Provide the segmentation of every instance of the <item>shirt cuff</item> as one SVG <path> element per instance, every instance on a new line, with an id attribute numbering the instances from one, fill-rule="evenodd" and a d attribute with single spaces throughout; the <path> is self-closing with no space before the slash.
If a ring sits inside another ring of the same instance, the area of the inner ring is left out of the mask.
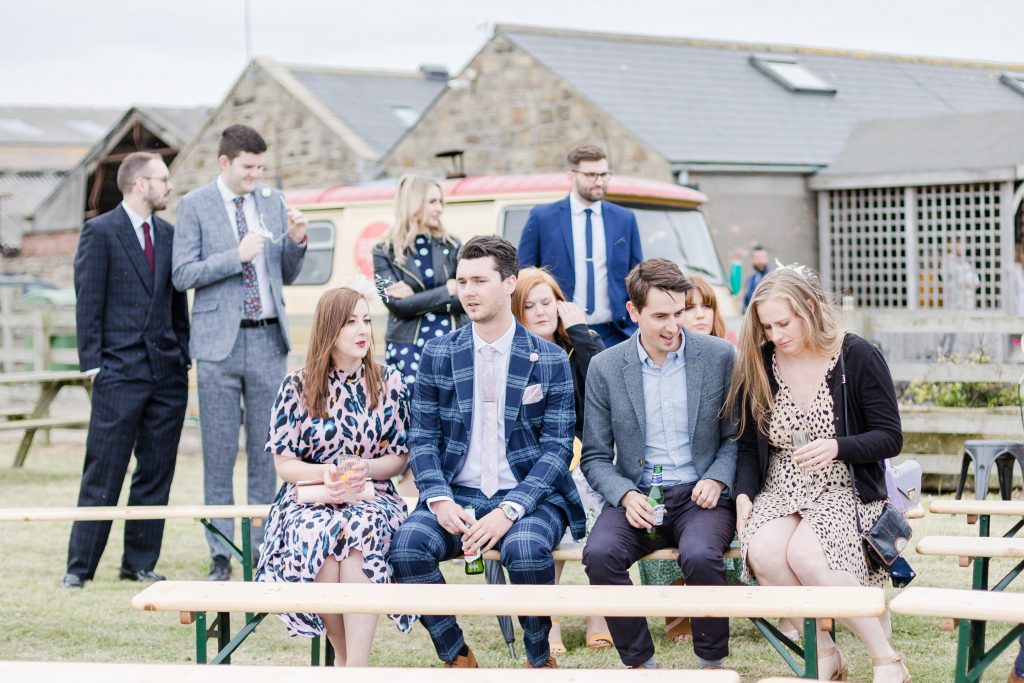
<path id="1" fill-rule="evenodd" d="M 93 368 L 83 371 L 85 375 L 93 376 L 98 375 L 101 369 L 100 367 L 95 367 L 97 368 Z"/>
<path id="2" fill-rule="evenodd" d="M 502 503 L 508 505 L 512 507 L 517 513 L 519 519 L 522 519 L 525 513 L 525 507 L 518 503 L 511 501 L 506 500 Z"/>
<path id="3" fill-rule="evenodd" d="M 428 498 L 426 502 L 427 508 L 436 516 L 431 506 L 434 502 L 439 501 L 445 500 L 454 502 L 452 498 L 447 496 L 441 496 L 437 497 Z"/>

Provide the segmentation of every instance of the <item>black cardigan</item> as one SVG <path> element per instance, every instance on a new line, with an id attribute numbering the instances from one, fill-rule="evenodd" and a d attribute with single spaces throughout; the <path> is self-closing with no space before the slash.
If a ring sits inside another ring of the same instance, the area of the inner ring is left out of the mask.
<path id="1" fill-rule="evenodd" d="M 575 436 L 582 439 L 584 416 L 586 378 L 590 363 L 593 357 L 605 349 L 602 339 L 584 323 L 569 327 L 566 331 L 570 338 L 571 346 L 565 349 L 569 355 L 573 378 L 576 417 Z"/>
<path id="2" fill-rule="evenodd" d="M 385 338 L 385 343 L 415 343 L 421 328 L 424 316 L 430 313 L 451 316 L 452 330 L 467 324 L 462 305 L 457 295 L 450 294 L 447 289 L 447 280 L 455 277 L 458 253 L 461 243 L 454 237 L 442 243 L 432 237 L 430 241 L 434 274 L 434 288 L 426 289 L 416 266 L 408 258 L 404 267 L 399 265 L 390 246 L 382 242 L 375 246 L 372 253 L 375 275 L 387 283 L 405 282 L 413 289 L 413 295 L 400 298 L 382 298 L 389 313 L 388 322 Z M 413 256 L 410 249 L 408 256 Z"/>
<path id="3" fill-rule="evenodd" d="M 886 499 L 883 460 L 899 455 L 902 447 L 903 437 L 898 406 L 891 374 L 880 352 L 867 341 L 851 333 L 847 333 L 842 344 L 842 351 L 846 372 L 847 393 L 849 400 L 849 428 L 844 424 L 842 374 L 839 362 L 826 377 L 834 402 L 835 430 L 838 443 L 838 460 L 853 464 L 860 498 L 864 503 Z M 748 404 L 744 431 L 739 438 L 736 484 L 736 494 L 746 494 L 752 500 L 761 489 L 769 464 L 769 446 L 767 436 L 758 431 Z M 777 394 L 779 388 L 770 369 L 774 345 L 770 342 L 762 347 L 763 370 L 768 374 L 773 396 Z"/>

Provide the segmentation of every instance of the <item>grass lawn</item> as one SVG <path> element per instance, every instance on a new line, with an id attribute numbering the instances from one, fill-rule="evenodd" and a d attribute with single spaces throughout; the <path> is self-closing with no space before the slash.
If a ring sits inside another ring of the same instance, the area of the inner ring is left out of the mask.
<path id="1" fill-rule="evenodd" d="M 115 662 L 191 662 L 194 651 L 194 628 L 177 624 L 177 613 L 143 613 L 130 609 L 130 598 L 141 589 L 139 584 L 117 580 L 123 523 L 114 523 L 107 549 L 95 578 L 81 591 L 64 591 L 57 586 L 64 573 L 70 523 L 3 523 L 0 537 L 0 660 L 110 661 Z M 84 448 L 84 431 L 55 431 L 50 445 L 36 444 L 23 470 L 10 469 L 17 443 L 16 435 L 6 433 L 0 440 L 0 497 L 5 507 L 75 505 Z M 906 654 L 916 682 L 950 681 L 956 647 L 955 635 L 940 631 L 938 620 L 898 617 L 894 621 L 894 648 Z M 162 556 L 156 570 L 176 580 L 204 580 L 209 563 L 201 525 L 185 519 L 167 522 Z M 269 616 L 233 657 L 235 664 L 308 664 L 309 641 L 289 638 L 278 620 Z M 748 681 L 789 672 L 784 664 L 748 621 L 732 620 L 731 656 L 726 662 Z M 434 666 L 438 663 L 425 629 L 417 625 L 410 635 L 399 634 L 388 619 L 380 620 L 372 658 L 375 665 Z M 201 461 L 198 428 L 187 424 L 181 445 L 171 504 L 201 503 Z M 510 659 L 494 618 L 474 617 L 459 619 L 483 667 L 521 666 Z M 613 651 L 591 651 L 583 647 L 583 618 L 565 618 L 561 629 L 570 653 L 559 658 L 559 666 L 596 668 L 621 666 Z M 972 570 L 958 568 L 956 558 L 923 558 L 910 551 L 907 555 L 919 575 L 914 585 L 969 588 Z M 659 661 L 663 667 L 692 668 L 697 664 L 691 645 L 666 643 L 661 620 L 651 620 Z M 916 539 L 931 534 L 976 535 L 977 527 L 968 527 L 962 517 L 930 516 L 914 522 Z M 870 681 L 871 669 L 865 650 L 849 632 L 839 627 L 840 647 L 851 661 L 851 680 Z M 1004 682 L 1013 657 L 1005 653 L 983 680 Z M 587 582 L 579 565 L 568 565 L 563 580 L 572 583 Z M 446 577 L 453 582 L 467 582 L 460 565 L 445 566 Z M 244 492 L 244 461 L 240 458 L 234 490 Z M 1013 565 L 1011 561 L 993 562 L 993 577 L 1001 576 Z M 992 533 L 1002 533 L 1010 524 L 996 521 Z M 521 633 L 517 626 L 517 650 L 522 658 Z M 1003 633 L 997 624 L 989 632 Z"/>

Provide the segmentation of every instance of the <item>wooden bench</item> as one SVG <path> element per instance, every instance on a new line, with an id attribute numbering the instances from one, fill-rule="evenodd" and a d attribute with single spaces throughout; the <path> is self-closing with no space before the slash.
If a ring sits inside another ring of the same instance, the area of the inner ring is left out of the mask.
<path id="1" fill-rule="evenodd" d="M 229 552 L 241 563 L 244 581 L 252 581 L 251 525 L 260 526 L 269 509 L 269 505 L 171 505 L 167 506 L 117 506 L 69 507 L 0 508 L 0 522 L 75 521 L 102 521 L 156 519 L 196 519 L 227 545 Z M 213 525 L 211 519 L 234 518 L 241 520 L 241 549 L 225 536 Z"/>
<path id="2" fill-rule="evenodd" d="M 1013 536 L 1024 527 L 1024 501 L 980 500 L 964 500 L 942 499 L 932 501 L 929 506 L 930 512 L 937 514 L 966 515 L 966 521 L 970 526 L 980 521 L 979 536 L 990 536 L 990 517 L 997 516 L 1022 517 L 1004 536 L 1009 537 Z"/>
<path id="3" fill-rule="evenodd" d="M 955 620 L 959 620 L 958 643 L 954 680 L 958 683 L 973 683 L 980 680 L 985 669 L 1009 646 L 1016 643 L 1024 628 L 1024 594 L 917 587 L 911 587 L 904 590 L 890 601 L 890 609 L 893 613 L 917 616 L 936 617 L 943 619 L 943 628 L 952 629 Z M 985 626 L 988 621 L 1006 622 L 1015 625 L 989 649 L 985 649 Z"/>
<path id="4" fill-rule="evenodd" d="M 89 416 L 61 417 L 49 417 L 49 406 L 62 389 L 69 386 L 81 386 L 91 398 L 92 375 L 79 371 L 37 371 L 18 373 L 0 373 L 0 385 L 38 385 L 40 389 L 37 399 L 30 412 L 25 415 L 25 419 L 0 421 L 0 430 L 24 430 L 24 435 L 15 456 L 13 467 L 17 468 L 23 466 L 37 430 L 42 429 L 83 427 L 88 425 Z"/>
<path id="5" fill-rule="evenodd" d="M 326 668 L 237 666 L 213 668 L 189 665 L 97 663 L 14 662 L 0 662 L 0 681 L 63 680 L 79 683 L 109 683 L 123 681 L 143 681 L 147 683 L 338 683 L 341 679 L 365 681 L 382 680 L 391 683 L 515 683 L 536 681 L 546 683 L 625 683 L 636 681 L 643 683 L 740 683 L 740 676 L 734 671 L 649 670 L 603 669 L 599 670 L 561 669 L 552 670 L 500 669 L 475 670 L 465 669 L 445 670 L 438 668 L 405 668 L 387 667 L 338 671 Z"/>
<path id="6" fill-rule="evenodd" d="M 804 676 L 815 677 L 817 664 L 815 628 L 829 628 L 833 617 L 881 616 L 885 608 L 884 590 L 876 588 L 726 586 L 722 587 L 632 586 L 437 584 L 356 584 L 197 582 L 164 581 L 150 585 L 131 600 L 134 609 L 178 612 L 181 623 L 196 623 L 196 662 L 207 662 L 206 639 L 216 635 L 220 649 L 210 663 L 223 663 L 268 613 L 298 612 L 321 613 L 388 613 L 482 615 L 508 614 L 515 616 L 557 613 L 566 616 L 590 615 L 663 617 L 668 616 L 770 618 L 785 617 L 805 620 Z M 230 634 L 230 612 L 259 612 L 232 638 Z M 206 612 L 217 612 L 217 634 L 207 632 Z"/>
<path id="7" fill-rule="evenodd" d="M 989 563 L 992 558 L 1024 558 L 1024 538 L 936 536 L 926 536 L 917 543 L 916 552 L 921 555 L 958 557 L 960 566 L 968 568 L 973 560 L 975 565 L 972 586 L 974 590 L 989 590 Z M 1004 590 L 1024 569 L 1024 559 L 990 590 L 997 592 Z"/>

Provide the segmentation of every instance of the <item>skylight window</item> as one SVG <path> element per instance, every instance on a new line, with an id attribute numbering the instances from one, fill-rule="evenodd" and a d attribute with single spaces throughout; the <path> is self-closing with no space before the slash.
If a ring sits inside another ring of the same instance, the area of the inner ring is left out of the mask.
<path id="1" fill-rule="evenodd" d="M 1000 82 L 1020 94 L 1024 95 L 1024 73 L 1016 72 L 1005 72 L 1000 75 Z"/>
<path id="2" fill-rule="evenodd" d="M 753 66 L 764 73 L 784 87 L 794 92 L 803 93 L 835 94 L 837 91 L 835 87 L 799 62 L 795 56 L 773 55 L 751 55 L 750 61 Z"/>
<path id="3" fill-rule="evenodd" d="M 419 112 L 409 106 L 394 105 L 391 108 L 396 117 L 398 117 L 406 127 L 412 126 L 416 122 L 419 117 Z"/>

